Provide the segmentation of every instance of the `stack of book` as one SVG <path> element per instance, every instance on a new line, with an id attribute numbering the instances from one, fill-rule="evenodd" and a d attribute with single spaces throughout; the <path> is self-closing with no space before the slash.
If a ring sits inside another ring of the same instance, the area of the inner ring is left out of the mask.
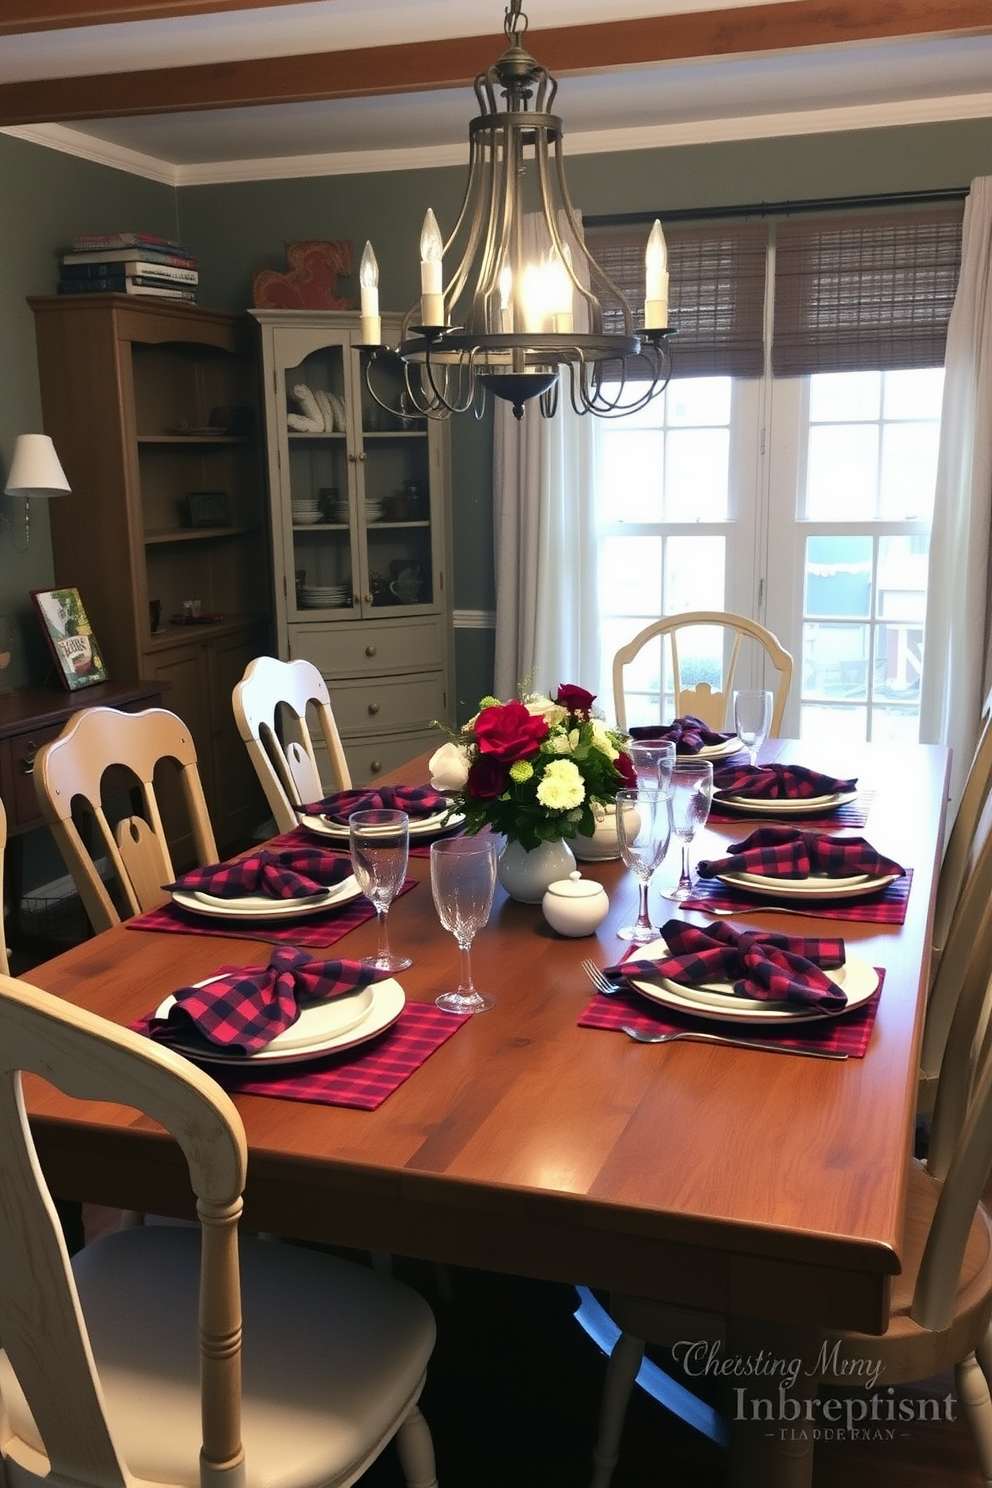
<path id="1" fill-rule="evenodd" d="M 117 233 L 102 235 L 82 235 L 73 239 L 71 250 L 63 255 L 58 290 L 61 294 L 103 292 L 155 296 L 190 302 L 197 301 L 198 261 L 178 242 L 154 235 L 141 233 Z"/>

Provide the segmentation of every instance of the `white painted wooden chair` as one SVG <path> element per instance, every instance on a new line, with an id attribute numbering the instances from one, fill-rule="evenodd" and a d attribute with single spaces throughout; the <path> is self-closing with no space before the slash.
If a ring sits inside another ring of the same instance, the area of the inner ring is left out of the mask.
<path id="1" fill-rule="evenodd" d="M 762 648 L 778 675 L 775 686 L 771 734 L 776 737 L 780 731 L 793 671 L 793 659 L 769 630 L 749 618 L 727 611 L 695 611 L 666 617 L 651 623 L 615 654 L 613 665 L 614 710 L 618 729 L 627 728 L 627 711 L 625 691 L 625 669 L 635 664 L 643 666 L 647 659 L 639 656 L 644 648 L 654 646 L 657 666 L 652 663 L 649 669 L 656 686 L 665 689 L 664 649 L 667 642 L 670 653 L 675 716 L 696 715 L 712 729 L 722 730 L 726 725 L 735 676 L 744 643 L 748 639 Z M 714 690 L 711 683 L 703 681 L 690 685 L 683 684 L 679 647 L 684 632 L 717 627 L 730 643 L 730 655 L 723 661 L 721 690 Z M 658 723 L 670 721 L 659 716 Z"/>
<path id="2" fill-rule="evenodd" d="M 0 976 L 0 1336 L 0 1480 L 14 1488 L 58 1482 L 64 1488 L 128 1488 L 153 1483 L 195 1488 L 347 1488 L 395 1435 L 409 1488 L 435 1488 L 431 1436 L 417 1406 L 435 1336 L 433 1315 L 418 1294 L 369 1270 L 311 1250 L 247 1238 L 237 1239 L 247 1158 L 244 1131 L 234 1104 L 213 1080 L 173 1052 L 20 981 Z M 20 1071 L 31 1071 L 82 1100 L 107 1100 L 135 1107 L 164 1126 L 184 1151 L 201 1227 L 160 1226 L 122 1230 L 95 1242 L 69 1260 L 52 1202 L 43 1181 L 20 1096 Z"/>
<path id="3" fill-rule="evenodd" d="M 189 728 L 174 714 L 160 708 L 131 713 L 105 707 L 83 709 L 72 716 L 58 738 L 41 747 L 35 759 L 34 777 L 39 800 L 96 933 L 120 922 L 121 916 L 97 867 L 97 858 L 106 855 L 127 916 L 146 911 L 168 900 L 162 886 L 176 879 L 154 774 L 164 760 L 175 761 L 186 819 L 199 865 L 217 862 L 218 853 L 198 770 L 197 756 Z M 141 811 L 110 825 L 100 791 L 108 769 L 121 765 L 140 795 Z M 91 841 L 87 843 L 73 818 L 73 805 L 82 802 L 93 827 Z"/>
<path id="4" fill-rule="evenodd" d="M 285 832 L 299 824 L 296 808 L 325 796 L 307 712 L 316 717 L 329 763 L 333 790 L 349 789 L 352 781 L 323 677 L 314 665 L 302 659 L 284 663 L 267 655 L 252 660 L 234 691 L 232 701 L 237 725 L 264 791 L 278 831 Z"/>
<path id="5" fill-rule="evenodd" d="M 7 839 L 7 821 L 6 812 L 2 801 L 0 801 L 0 886 L 4 880 L 4 861 Z M 9 974 L 9 965 L 2 906 L 0 906 L 0 974 Z"/>
<path id="6" fill-rule="evenodd" d="M 952 919 L 964 886 L 974 866 L 978 839 L 992 788 L 992 692 L 983 705 L 981 717 L 981 731 L 942 860 L 936 896 L 932 942 L 932 972 L 936 971 L 949 935 Z"/>
<path id="7" fill-rule="evenodd" d="M 953 990 L 927 1160 L 910 1159 L 907 1176 L 906 1247 L 902 1272 L 893 1278 L 890 1325 L 882 1337 L 836 1330 L 810 1340 L 808 1358 L 829 1361 L 834 1340 L 846 1372 L 819 1376 L 824 1383 L 849 1386 L 878 1362 L 883 1368 L 881 1389 L 925 1379 L 954 1367 L 958 1396 L 977 1447 L 983 1485 L 992 1488 L 992 1329 L 992 1221 L 979 1201 L 992 1164 L 992 922 L 992 847 L 988 847 L 979 869 L 985 889 L 983 900 L 976 893 L 974 917 L 954 925 L 941 970 L 950 964 L 958 967 L 958 981 Z M 628 1400 L 642 1361 L 646 1341 L 671 1347 L 681 1340 L 724 1340 L 727 1320 L 714 1313 L 696 1313 L 636 1296 L 612 1294 L 609 1311 L 621 1332 L 607 1365 L 591 1488 L 608 1488 L 616 1464 Z"/>

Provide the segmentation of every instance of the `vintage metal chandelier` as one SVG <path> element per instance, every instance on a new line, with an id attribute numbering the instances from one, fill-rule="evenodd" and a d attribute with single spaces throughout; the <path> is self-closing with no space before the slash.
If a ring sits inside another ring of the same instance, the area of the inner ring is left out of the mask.
<path id="1" fill-rule="evenodd" d="M 429 208 L 421 237 L 421 298 L 405 317 L 399 345 L 390 351 L 402 361 L 406 412 L 439 419 L 470 410 L 481 417 L 487 393 L 509 401 L 518 420 L 527 403 L 537 398 L 542 416 L 553 417 L 563 383 L 575 412 L 617 417 L 635 411 L 663 390 L 670 377 L 667 252 L 660 223 L 655 222 L 646 246 L 645 325 L 635 331 L 629 302 L 588 251 L 565 181 L 561 119 L 550 112 L 557 90 L 556 80 L 520 44 L 528 25 L 519 0 L 510 0 L 503 20 L 509 48 L 474 84 L 481 113 L 469 122 L 470 160 L 466 190 L 456 226 L 446 242 Z M 360 269 L 362 325 L 367 385 L 377 402 L 375 363 L 384 351 L 378 307 L 378 267 L 371 244 L 366 242 Z M 445 280 L 445 258 L 460 251 L 458 266 Z M 610 305 L 609 329 L 604 318 L 603 299 Z M 523 219 L 536 213 L 537 232 Z M 502 92 L 506 108 L 498 108 L 497 92 Z"/>

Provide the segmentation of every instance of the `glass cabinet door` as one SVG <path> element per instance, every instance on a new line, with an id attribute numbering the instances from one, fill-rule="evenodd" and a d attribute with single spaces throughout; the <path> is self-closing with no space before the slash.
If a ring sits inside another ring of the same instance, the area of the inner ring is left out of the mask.
<path id="1" fill-rule="evenodd" d="M 286 550 L 292 553 L 293 589 L 287 596 L 289 612 L 348 611 L 360 602 L 361 574 L 356 563 L 359 489 L 350 457 L 346 396 L 346 346 L 340 343 L 315 350 L 296 364 L 282 368 L 286 412 L 288 455 L 288 510 L 282 513 L 288 528 Z"/>

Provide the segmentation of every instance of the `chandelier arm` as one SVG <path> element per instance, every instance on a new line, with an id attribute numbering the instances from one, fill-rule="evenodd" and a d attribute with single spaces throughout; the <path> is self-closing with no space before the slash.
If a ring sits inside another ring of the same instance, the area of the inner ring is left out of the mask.
<path id="1" fill-rule="evenodd" d="M 464 222 L 468 219 L 467 240 L 461 260 L 450 278 L 445 294 L 446 308 L 451 321 L 455 320 L 454 308 L 465 288 L 483 230 L 484 149 L 473 132 L 471 143 L 469 176 L 465 196 L 456 229 L 445 245 L 445 253 L 452 246 Z"/>
<path id="2" fill-rule="evenodd" d="M 624 325 L 624 333 L 627 337 L 634 335 L 632 314 L 628 300 L 619 287 L 604 271 L 585 244 L 584 232 L 578 234 L 579 247 L 590 273 L 590 285 L 598 285 L 601 290 L 607 290 L 621 307 Z M 564 158 L 559 134 L 555 149 L 555 158 L 558 186 L 562 202 L 570 219 L 577 220 L 576 212 L 571 200 L 564 172 Z M 593 304 L 599 308 L 598 324 L 595 311 L 593 329 L 598 335 L 603 333 L 601 307 L 598 299 L 593 292 Z"/>
<path id="3" fill-rule="evenodd" d="M 590 310 L 590 324 L 595 332 L 602 333 L 600 308 L 595 296 L 578 278 L 574 270 L 571 251 L 565 252 L 565 243 L 560 231 L 549 179 L 547 141 L 547 135 L 540 135 L 535 142 L 535 154 L 538 166 L 538 179 L 544 215 L 554 247 L 572 285 Z M 570 235 L 584 253 L 583 231 L 570 202 L 564 197 L 562 204 Z M 559 131 L 555 137 L 558 142 L 561 136 Z"/>

